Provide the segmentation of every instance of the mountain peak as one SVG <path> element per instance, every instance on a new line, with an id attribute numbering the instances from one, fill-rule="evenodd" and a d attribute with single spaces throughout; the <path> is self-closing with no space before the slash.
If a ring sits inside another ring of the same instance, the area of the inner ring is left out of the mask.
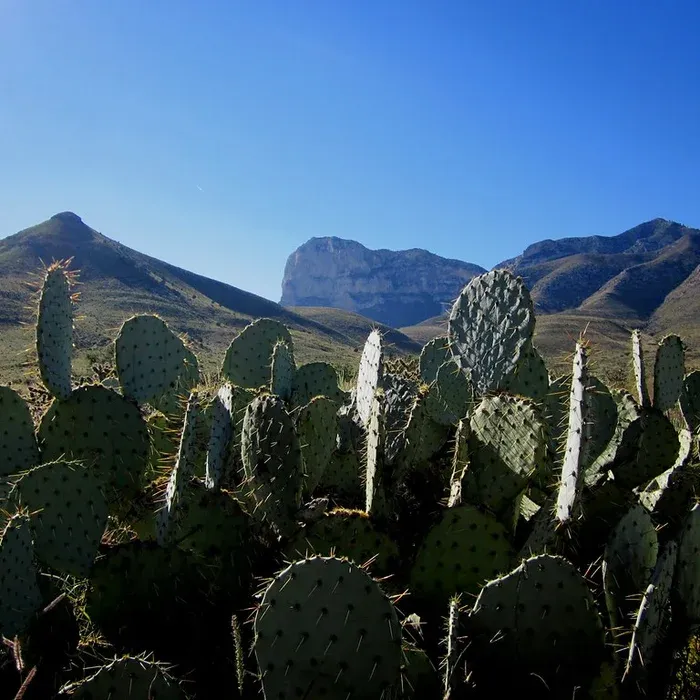
<path id="1" fill-rule="evenodd" d="M 83 220 L 76 214 L 70 211 L 65 211 L 56 214 L 52 216 L 50 220 L 58 221 L 63 223 L 72 224 L 84 224 Z"/>

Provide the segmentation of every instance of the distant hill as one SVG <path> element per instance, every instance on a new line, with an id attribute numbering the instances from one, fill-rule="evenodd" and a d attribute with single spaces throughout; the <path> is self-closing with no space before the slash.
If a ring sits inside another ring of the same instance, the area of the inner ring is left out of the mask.
<path id="1" fill-rule="evenodd" d="M 239 330 L 256 317 L 276 318 L 291 328 L 299 360 L 324 359 L 338 363 L 357 364 L 355 349 L 357 341 L 307 316 L 300 315 L 275 303 L 229 285 L 192 273 L 131 249 L 89 227 L 75 213 L 63 212 L 41 223 L 0 240 L 0 326 L 2 330 L 3 351 L 0 357 L 0 371 L 16 375 L 20 363 L 26 359 L 24 352 L 33 343 L 32 328 L 18 325 L 31 320 L 31 290 L 27 284 L 30 279 L 38 280 L 42 262 L 48 264 L 55 259 L 74 258 L 70 268 L 79 271 L 80 300 L 77 308 L 76 343 L 78 348 L 108 347 L 123 321 L 135 313 L 156 313 L 162 316 L 176 332 L 186 334 L 194 347 L 213 370 L 218 366 L 228 343 Z"/>
<path id="2" fill-rule="evenodd" d="M 475 276 L 484 272 L 484 268 L 469 263 L 443 258 L 421 249 L 397 251 L 368 249 L 357 242 L 333 237 L 311 238 L 290 255 L 286 264 L 282 286 L 281 304 L 290 307 L 330 307 L 352 311 L 392 327 L 408 326 L 440 313 L 449 307 L 464 286 Z"/>

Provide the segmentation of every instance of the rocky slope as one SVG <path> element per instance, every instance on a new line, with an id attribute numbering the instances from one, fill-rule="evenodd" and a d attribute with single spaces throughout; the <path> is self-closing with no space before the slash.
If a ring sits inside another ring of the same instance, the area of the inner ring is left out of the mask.
<path id="1" fill-rule="evenodd" d="M 408 326 L 440 313 L 448 307 L 471 278 L 486 271 L 479 266 L 454 260 L 449 260 L 420 249 L 399 251 L 371 250 L 356 242 L 333 237 L 311 238 L 291 254 L 286 264 L 282 288 L 281 304 L 290 307 L 331 307 L 352 311 L 393 327 Z"/>

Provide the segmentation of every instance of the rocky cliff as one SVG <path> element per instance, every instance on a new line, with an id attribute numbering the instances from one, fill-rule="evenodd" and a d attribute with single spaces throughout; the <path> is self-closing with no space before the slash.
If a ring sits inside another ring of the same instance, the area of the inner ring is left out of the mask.
<path id="1" fill-rule="evenodd" d="M 464 286 L 473 277 L 484 272 L 484 268 L 457 260 L 446 259 L 421 249 L 399 251 L 371 250 L 354 241 L 331 237 L 311 238 L 289 256 L 283 277 L 281 305 L 288 306 L 332 307 L 353 311 L 393 327 L 408 326 L 441 313 L 451 304 Z"/>

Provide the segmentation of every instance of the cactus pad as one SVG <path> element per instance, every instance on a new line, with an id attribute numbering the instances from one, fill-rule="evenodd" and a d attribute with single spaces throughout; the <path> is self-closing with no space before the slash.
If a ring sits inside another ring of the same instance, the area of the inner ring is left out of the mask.
<path id="1" fill-rule="evenodd" d="M 686 375 L 683 382 L 683 386 L 680 398 L 680 406 L 687 428 L 692 432 L 696 432 L 700 426 L 700 370 L 696 370 Z"/>
<path id="2" fill-rule="evenodd" d="M 58 399 L 66 399 L 71 393 L 71 378 L 73 343 L 73 302 L 71 292 L 72 281 L 64 263 L 56 262 L 47 269 L 39 303 L 36 331 L 36 346 L 41 378 L 48 391 Z"/>
<path id="3" fill-rule="evenodd" d="M 533 304 L 529 293 L 522 281 L 507 270 L 494 270 L 472 279 L 462 292 L 452 308 L 449 320 L 449 334 L 450 348 L 457 363 L 463 371 L 468 372 L 477 392 L 481 394 L 503 387 L 515 372 L 523 354 L 530 350 L 535 323 Z"/>
<path id="4" fill-rule="evenodd" d="M 426 398 L 426 410 L 431 419 L 441 425 L 450 426 L 454 425 L 467 414 L 472 397 L 472 393 L 470 383 L 464 374 L 455 363 L 450 361 L 443 364 L 438 370 L 436 378 L 429 391 Z"/>
<path id="5" fill-rule="evenodd" d="M 681 339 L 676 335 L 668 335 L 662 339 L 657 349 L 654 371 L 654 394 L 653 403 L 654 407 L 663 412 L 669 410 L 675 406 L 681 394 L 685 372 L 684 348 Z"/>
<path id="6" fill-rule="evenodd" d="M 294 376 L 296 367 L 294 357 L 289 345 L 282 340 L 278 340 L 273 348 L 271 367 L 270 392 L 287 401 L 291 398 Z"/>
<path id="7" fill-rule="evenodd" d="M 363 425 L 368 426 L 372 409 L 372 405 L 375 393 L 380 383 L 383 373 L 382 341 L 380 331 L 375 329 L 369 335 L 365 344 L 361 358 L 358 373 L 355 396 L 357 412 Z"/>
<path id="8" fill-rule="evenodd" d="M 317 396 L 308 404 L 300 409 L 296 419 L 296 428 L 299 439 L 306 480 L 305 487 L 307 493 L 312 494 L 321 481 L 324 472 L 336 447 L 336 438 L 338 429 L 337 406 L 331 399 L 324 396 Z"/>
<path id="9" fill-rule="evenodd" d="M 549 374 L 544 361 L 537 349 L 531 345 L 521 356 L 512 375 L 507 380 L 503 388 L 511 394 L 530 398 L 538 402 L 544 400 L 549 391 Z"/>
<path id="10" fill-rule="evenodd" d="M 313 557 L 292 564 L 276 575 L 265 591 L 254 621 L 256 654 L 266 698 L 323 697 L 335 698 L 356 697 L 378 698 L 398 683 L 400 676 L 401 654 L 401 628 L 394 607 L 371 577 L 360 568 L 346 561 L 334 558 Z"/>
<path id="11" fill-rule="evenodd" d="M 229 453 L 234 434 L 234 416 L 235 390 L 231 384 L 227 383 L 220 388 L 209 407 L 211 424 L 205 467 L 205 481 L 208 489 L 218 489 L 229 463 Z"/>
<path id="12" fill-rule="evenodd" d="M 25 473 L 16 484 L 13 496 L 32 514 L 30 519 L 37 561 L 62 573 L 84 578 L 90 571 L 107 524 L 108 510 L 98 474 L 79 463 L 59 461 L 38 466 Z"/>
<path id="13" fill-rule="evenodd" d="M 449 348 L 449 341 L 447 337 L 438 337 L 428 342 L 422 349 L 419 360 L 420 374 L 422 381 L 427 384 L 433 383 L 437 377 L 438 370 L 445 362 L 452 361 L 452 355 Z"/>
<path id="14" fill-rule="evenodd" d="M 298 406 L 307 404 L 317 396 L 325 396 L 337 403 L 341 403 L 344 399 L 344 394 L 339 387 L 337 373 L 333 366 L 324 362 L 311 362 L 303 365 L 297 369 L 294 375 L 292 390 L 292 403 Z"/>
<path id="15" fill-rule="evenodd" d="M 266 318 L 262 318 L 255 321 L 244 328 L 232 341 L 226 353 L 221 372 L 224 377 L 237 386 L 256 389 L 268 385 L 270 380 L 272 354 L 276 343 L 281 340 L 291 349 L 293 345 L 292 339 L 288 329 L 278 321 Z"/>
<path id="16" fill-rule="evenodd" d="M 700 504 L 695 504 L 687 516 L 680 535 L 675 586 L 687 622 L 691 624 L 700 624 Z"/>
<path id="17" fill-rule="evenodd" d="M 34 433 L 34 426 L 29 408 L 20 395 L 8 386 L 0 386 L 0 418 L 3 428 L 0 438 L 0 478 L 22 471 L 36 465 L 39 461 L 39 452 Z"/>
<path id="18" fill-rule="evenodd" d="M 512 564 L 514 553 L 511 547 L 506 529 L 492 516 L 470 505 L 463 505 L 446 510 L 438 524 L 433 527 L 420 547 L 411 575 L 411 589 L 416 596 L 444 604 L 451 595 L 460 592 L 476 594 L 483 585 L 492 578 L 508 570 Z"/>

